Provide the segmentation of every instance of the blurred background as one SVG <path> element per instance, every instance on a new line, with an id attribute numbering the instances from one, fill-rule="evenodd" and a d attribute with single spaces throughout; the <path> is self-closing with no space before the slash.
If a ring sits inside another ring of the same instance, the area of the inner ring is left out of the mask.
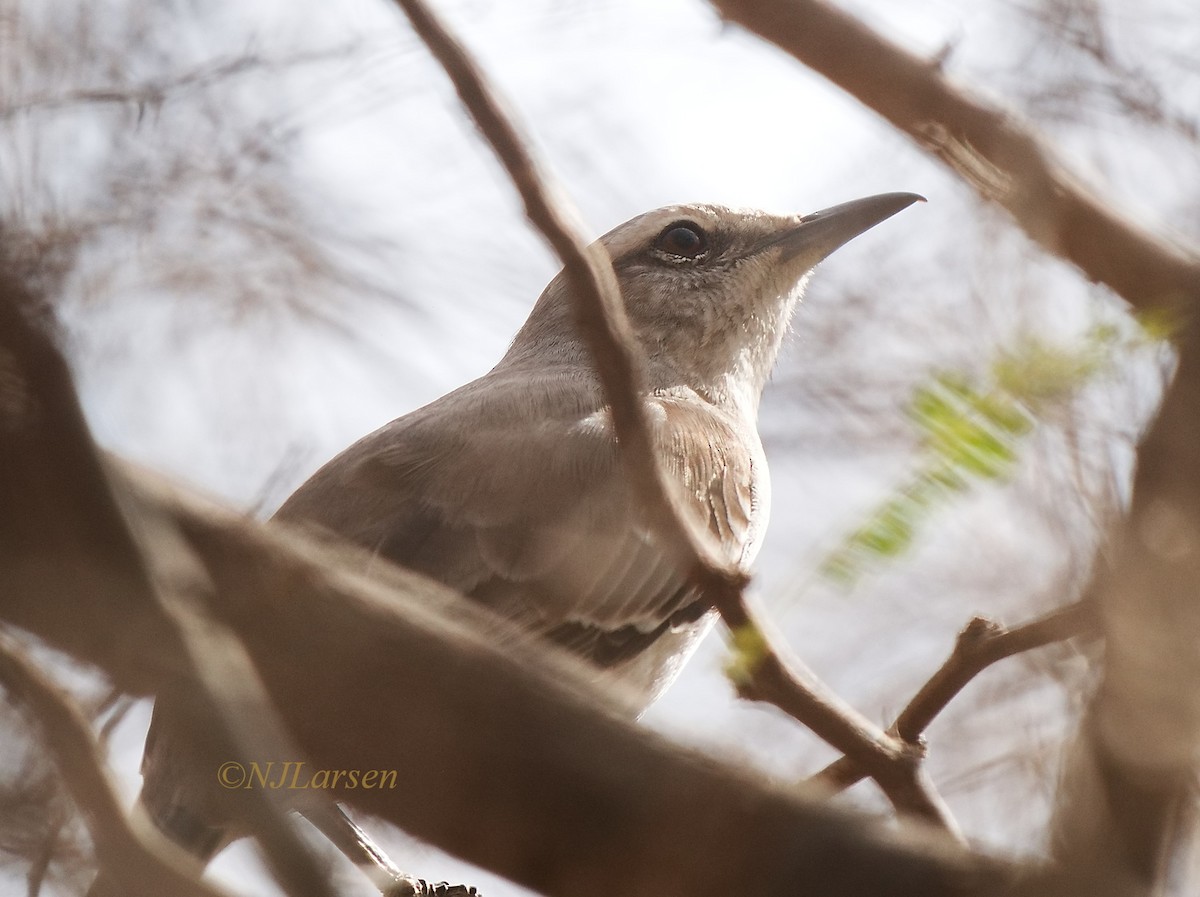
<path id="1" fill-rule="evenodd" d="M 1073 599 L 1090 567 L 1098 529 L 1126 498 L 1134 441 L 1152 413 L 1171 361 L 1151 322 L 1133 320 L 1118 301 L 1031 246 L 1007 219 L 858 104 L 773 48 L 730 26 L 699 0 L 439 1 L 437 5 L 479 58 L 595 236 L 650 207 L 694 200 L 801 213 L 880 191 L 916 191 L 930 198 L 838 252 L 816 273 L 761 411 L 775 498 L 753 590 L 795 650 L 859 710 L 886 724 L 949 653 L 955 633 L 976 613 L 1013 623 Z M 92 427 L 103 445 L 265 517 L 322 462 L 363 434 L 491 368 L 558 265 L 523 219 L 515 193 L 403 18 L 385 1 L 0 0 L 0 237 L 11 262 L 35 273 L 53 301 Z M 1190 0 L 866 1 L 840 4 L 988 98 L 1031 120 L 1114 206 L 1162 233 L 1200 240 L 1200 21 Z M 929 770 L 972 842 L 1018 855 L 1042 852 L 1059 756 L 1087 686 L 1088 660 L 1061 646 L 1006 662 L 975 681 L 929 732 Z M 834 757 L 816 738 L 772 710 L 738 704 L 720 670 L 728 647 L 714 634 L 644 724 L 796 784 Z M 42 856 L 42 894 L 74 894 L 85 885 L 86 840 L 22 729 L 9 720 L 0 734 L 0 894 L 31 892 L 30 856 Z M 71 675 L 106 729 L 122 786 L 132 801 L 149 706 L 101 706 L 102 683 Z M 469 882 L 491 897 L 520 891 L 375 825 L 399 866 L 427 878 Z M 274 894 L 250 846 L 238 845 L 216 862 L 214 875 L 241 893 Z M 973 461 L 956 459 L 945 434 L 969 419 L 990 437 Z M 909 498 L 949 463 L 960 482 L 915 509 Z M 1023 423 L 999 428 L 977 409 L 1000 405 Z M 882 808 L 870 785 L 858 785 L 844 800 Z M 373 893 L 349 868 L 345 893 Z"/>

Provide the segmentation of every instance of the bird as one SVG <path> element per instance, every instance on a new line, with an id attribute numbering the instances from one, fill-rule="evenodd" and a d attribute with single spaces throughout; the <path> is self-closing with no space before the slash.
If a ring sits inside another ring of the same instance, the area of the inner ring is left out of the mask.
<path id="1" fill-rule="evenodd" d="M 281 506 L 274 519 L 322 528 L 357 543 L 373 554 L 442 581 L 527 632 L 566 649 L 616 687 L 620 698 L 635 714 L 663 693 L 712 621 L 712 611 L 659 544 L 624 473 L 606 397 L 573 317 L 571 282 L 563 272 L 550 282 L 499 363 L 485 375 L 364 437 L 324 465 Z M 748 571 L 763 540 L 770 504 L 768 468 L 757 430 L 758 405 L 809 272 L 834 249 L 919 199 L 912 193 L 871 196 L 805 216 L 778 216 L 705 204 L 670 206 L 640 215 L 600 237 L 616 272 L 628 318 L 645 360 L 646 403 L 655 450 L 682 507 L 714 538 L 725 563 Z"/>
<path id="2" fill-rule="evenodd" d="M 356 543 L 370 554 L 439 580 L 503 618 L 513 628 L 575 655 L 634 717 L 663 693 L 714 620 L 714 611 L 662 546 L 625 474 L 606 396 L 573 316 L 572 280 L 562 271 L 547 286 L 499 362 L 488 373 L 366 435 L 324 464 L 282 504 L 273 520 L 316 529 Z M 644 363 L 644 403 L 656 455 L 683 511 L 709 532 L 723 562 L 748 572 L 762 543 L 770 508 L 770 482 L 757 422 L 760 401 L 810 274 L 832 251 L 923 198 L 914 193 L 888 193 L 861 198 L 806 215 L 777 215 L 710 204 L 676 204 L 639 215 L 600 237 L 619 282 L 623 303 Z M 179 765 L 162 758 L 161 738 L 148 745 L 142 801 L 166 833 L 205 859 L 223 845 L 226 833 L 180 806 Z"/>

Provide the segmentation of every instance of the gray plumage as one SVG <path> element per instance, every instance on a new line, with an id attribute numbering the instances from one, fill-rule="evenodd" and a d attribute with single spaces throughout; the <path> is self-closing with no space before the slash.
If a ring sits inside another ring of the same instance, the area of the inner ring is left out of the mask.
<path id="1" fill-rule="evenodd" d="M 613 683 L 632 711 L 639 712 L 669 683 L 713 616 L 659 547 L 624 476 L 604 394 L 573 323 L 568 281 L 561 273 L 547 287 L 501 362 L 488 374 L 364 437 L 318 470 L 280 509 L 276 519 L 329 530 L 383 557 L 436 578 L 495 611 L 517 628 L 571 650 Z M 837 247 L 921 198 L 911 194 L 884 194 L 801 217 L 696 205 L 673 206 L 641 215 L 600 238 L 613 260 L 630 321 L 646 359 L 647 403 L 655 449 L 683 508 L 712 533 L 729 563 L 748 570 L 760 545 L 769 510 L 769 479 L 756 424 L 759 400 L 810 270 Z M 189 770 L 187 748 L 170 738 L 170 700 L 161 697 L 144 765 L 143 803 L 166 834 L 205 860 L 227 842 L 232 822 L 207 770 Z"/>
<path id="2" fill-rule="evenodd" d="M 573 323 L 567 279 L 561 274 L 550 283 L 500 363 L 486 375 L 370 434 L 327 463 L 282 506 L 277 519 L 320 525 L 389 559 L 445 582 L 521 627 L 571 650 L 622 684 L 622 695 L 639 711 L 663 689 L 709 621 L 708 610 L 657 545 L 625 480 L 604 395 Z M 629 316 L 647 360 L 648 406 L 656 451 L 686 510 L 712 533 L 730 563 L 748 569 L 760 545 L 769 509 L 769 480 L 756 424 L 759 399 L 808 273 L 834 247 L 916 199 L 905 193 L 859 201 L 808 218 L 780 217 L 707 205 L 674 206 L 644 214 L 601 237 L 613 260 Z"/>

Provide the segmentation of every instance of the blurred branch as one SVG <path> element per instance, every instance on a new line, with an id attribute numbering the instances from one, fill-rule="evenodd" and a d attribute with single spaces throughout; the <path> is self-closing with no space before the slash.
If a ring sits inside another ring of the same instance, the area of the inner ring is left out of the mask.
<path id="1" fill-rule="evenodd" d="M 165 514 L 153 508 L 130 509 L 126 493 L 111 488 L 86 427 L 65 361 L 21 312 L 34 305 L 19 287 L 7 280 L 0 301 L 0 432 L 0 463 L 7 467 L 0 481 L 0 504 L 7 512 L 0 519 L 0 543 L 7 551 L 16 594 L 6 595 L 5 610 L 56 604 L 57 590 L 47 589 L 44 572 L 49 564 L 74 587 L 113 603 L 76 603 L 71 627 L 86 627 L 87 645 L 98 637 L 90 611 L 109 619 L 131 600 L 152 613 L 150 631 L 134 626 L 127 631 L 161 640 L 172 652 L 169 680 L 198 682 L 205 698 L 203 720 L 193 722 L 190 736 L 206 740 L 229 760 L 243 741 L 255 756 L 278 751 L 296 756 L 272 718 L 261 686 L 256 692 L 253 667 L 233 640 L 203 613 L 202 598 L 208 577 Z M 331 894 L 326 877 L 263 792 L 253 792 L 238 796 L 274 870 L 290 893 L 322 897 Z M 138 883 L 141 870 L 118 851 L 97 849 L 103 869 L 121 883 Z M 102 580 L 130 590 L 122 602 L 85 569 L 94 561 L 121 571 Z M 78 465 L 69 475 L 56 472 L 59 462 Z M 119 649 L 139 651 L 141 646 L 125 643 Z M 109 808 L 101 805 L 100 812 L 109 819 Z M 97 797 L 94 787 L 85 797 Z"/>
<path id="2" fill-rule="evenodd" d="M 46 880 L 57 849 L 62 832 L 67 820 L 63 818 L 52 821 L 47 830 L 43 839 L 40 851 L 32 857 L 32 862 L 26 874 L 26 891 L 27 897 L 39 897 Z"/>
<path id="3" fill-rule="evenodd" d="M 1195 803 L 1197 763 L 1200 749 L 1200 605 L 1195 596 L 1200 577 L 1200 416 L 1200 336 L 1195 321 L 1179 335 L 1181 363 L 1155 423 L 1140 446 L 1132 509 L 1088 588 L 1096 597 L 1106 642 L 1104 676 L 1064 773 L 1054 831 L 1055 854 L 1078 865 L 1089 862 L 1116 875 L 1132 876 L 1142 890 L 1163 879 L 1176 848 L 1185 843 L 1187 808 Z"/>
<path id="4" fill-rule="evenodd" d="M 209 742 L 207 750 L 230 761 L 236 758 L 246 763 L 267 757 L 302 758 L 274 708 L 248 654 L 229 627 L 216 620 L 208 611 L 212 585 L 205 569 L 170 517 L 156 508 L 131 506 L 124 517 L 140 546 L 162 613 L 178 633 L 187 653 L 190 715 L 182 732 L 172 733 L 195 742 Z M 335 891 L 328 871 L 314 856 L 289 817 L 288 793 L 262 787 L 235 791 L 241 818 L 260 845 L 270 871 L 285 892 L 294 897 L 333 897 Z M 312 802 L 330 799 L 319 792 L 304 797 Z M 208 776 L 203 787 L 216 788 L 216 776 Z M 163 783 L 175 789 L 184 788 L 184 781 Z M 161 734 L 155 746 L 168 750 Z M 147 764 L 155 761 L 152 748 L 148 748 Z"/>
<path id="5" fill-rule="evenodd" d="M 1133 876 L 1142 890 L 1161 880 L 1180 833 L 1181 812 L 1191 797 L 1200 742 L 1200 608 L 1194 594 L 1200 579 L 1200 420 L 1194 411 L 1200 401 L 1200 334 L 1192 313 L 1176 335 L 1181 362 L 1160 414 L 1140 448 L 1132 509 L 1089 588 L 1100 610 L 1106 642 L 1105 675 L 1064 780 L 1057 820 L 1057 853 L 1079 870 L 1107 870 L 1116 881 Z M 1134 224 L 1089 190 L 1038 136 L 1013 115 L 970 96 L 945 78 L 938 65 L 918 58 L 822 0 L 712 0 L 723 15 L 766 37 L 870 107 L 955 171 L 984 197 L 1005 207 L 1030 237 L 1144 311 L 1179 305 L 1188 313 L 1200 297 L 1200 265 L 1195 248 L 1177 248 Z"/>
<path id="6" fill-rule="evenodd" d="M 771 41 L 878 113 L 961 176 L 984 198 L 1004 206 L 1027 234 L 1049 252 L 1076 264 L 1089 279 L 1105 284 L 1140 309 L 1194 300 L 1200 288 L 1200 258 L 1194 248 L 1179 248 L 1149 233 L 1101 199 L 1014 113 L 989 104 L 951 82 L 936 63 L 922 59 L 871 30 L 860 21 L 823 0 L 711 0 L 721 15 Z"/>
<path id="7" fill-rule="evenodd" d="M 114 85 L 110 87 L 92 87 L 65 90 L 18 99 L 0 100 L 0 121 L 7 121 L 23 113 L 34 111 L 53 111 L 83 105 L 136 105 L 140 107 L 162 105 L 172 94 L 191 88 L 205 87 L 263 66 L 263 60 L 250 56 L 221 61 L 155 82 L 135 85 Z"/>
<path id="8" fill-rule="evenodd" d="M 395 787 L 330 792 L 434 844 L 537 890 L 569 897 L 661 895 L 664 880 L 676 891 L 701 897 L 753 890 L 766 897 L 802 891 L 935 897 L 981 893 L 1006 882 L 1010 870 L 979 857 L 813 804 L 752 774 L 673 745 L 604 710 L 606 702 L 573 661 L 497 638 L 495 617 L 442 586 L 340 544 L 323 544 L 216 507 L 135 469 L 109 461 L 110 480 L 94 452 L 60 356 L 44 341 L 10 362 L 0 386 L 15 379 L 26 387 L 25 413 L 2 417 L 7 433 L 0 471 L 0 616 L 107 671 L 122 688 L 145 695 L 188 676 L 185 648 L 124 553 L 91 551 L 97 532 L 113 538 L 125 529 L 115 503 L 94 500 L 117 490 L 126 513 L 150 523 L 167 515 L 213 580 L 208 611 L 238 637 L 298 746 L 318 769 L 383 769 L 395 774 Z M 0 303 L 5 353 L 19 324 L 9 302 Z M 71 479 L 78 491 L 54 492 L 55 505 L 44 504 L 48 487 Z M 65 454 L 79 464 L 76 470 L 57 469 Z M 58 447 L 52 440 L 72 433 L 77 443 Z M 31 376 L 30 361 L 49 376 Z"/>
<path id="9" fill-rule="evenodd" d="M 1200 122 L 1185 102 L 1174 106 L 1167 85 L 1153 76 L 1141 58 L 1150 47 L 1138 47 L 1132 54 L 1137 63 L 1130 63 L 1121 47 L 1123 34 L 1114 35 L 1105 4 L 1057 3 L 1016 4 L 1015 8 L 1021 15 L 1034 21 L 1040 40 L 1053 48 L 1054 55 L 1059 58 L 1065 49 L 1074 50 L 1085 64 L 1070 66 L 1048 85 L 1040 82 L 1013 85 L 1024 95 L 1024 102 L 1038 110 L 1069 121 L 1078 121 L 1081 109 L 1091 103 L 1104 102 L 1140 123 L 1195 143 L 1200 141 Z M 1160 47 L 1176 68 L 1186 70 L 1196 65 L 1191 58 Z M 1093 75 L 1087 71 L 1097 67 L 1100 73 Z"/>
<path id="10" fill-rule="evenodd" d="M 151 294 L 170 293 L 174 305 L 195 304 L 202 314 L 244 326 L 247 315 L 283 309 L 319 322 L 342 337 L 351 332 L 341 306 L 348 301 L 409 302 L 385 258 L 400 251 L 394 241 L 377 238 L 329 213 L 330 197 L 302 196 L 295 183 L 299 137 L 316 115 L 328 126 L 327 94 L 341 94 L 345 75 L 366 44 L 358 37 L 329 38 L 316 45 L 267 51 L 256 43 L 197 59 L 199 44 L 187 39 L 209 12 L 137 2 L 114 20 L 109 9 L 89 4 L 60 4 L 51 15 L 12 15 L 0 24 L 4 46 L 0 98 L 0 145 L 9 183 L 0 203 L 6 265 L 47 286 L 46 295 L 129 307 Z M 164 321 L 167 339 L 183 339 L 190 316 L 172 313 Z M 350 109 L 343 96 L 333 98 L 341 114 Z M 89 141 L 72 141 L 70 134 L 91 134 Z M 77 186 L 63 192 L 63 176 Z"/>
<path id="11" fill-rule="evenodd" d="M 867 768 L 899 811 L 914 815 L 953 834 L 958 831 L 946 807 L 920 773 L 916 759 L 907 748 L 847 705 L 796 659 L 782 657 L 777 637 L 770 641 L 744 596 L 747 575 L 722 561 L 709 536 L 681 509 L 656 459 L 645 405 L 639 397 L 645 393 L 643 362 L 622 303 L 619 285 L 606 252 L 598 243 L 590 247 L 563 193 L 553 187 L 476 62 L 421 0 L 394 0 L 453 82 L 461 101 L 521 194 L 528 218 L 559 256 L 571 281 L 576 319 L 607 397 L 619 447 L 631 484 L 663 545 L 737 637 L 755 642 L 755 663 L 743 666 L 742 697 L 774 704 Z"/>
<path id="12" fill-rule="evenodd" d="M 225 59 L 217 59 L 189 70 L 141 83 L 56 90 L 24 97 L 5 96 L 0 93 L 0 121 L 8 121 L 23 113 L 64 110 L 86 105 L 136 105 L 140 113 L 146 107 L 159 107 L 177 95 L 190 90 L 200 90 L 275 66 L 298 66 L 327 62 L 343 57 L 351 48 L 343 46 L 332 48 L 292 53 L 284 59 L 272 60 L 252 53 Z"/>
<path id="13" fill-rule="evenodd" d="M 921 688 L 888 729 L 907 743 L 919 748 L 925 730 L 949 703 L 977 676 L 993 664 L 1016 655 L 1087 633 L 1096 625 L 1094 602 L 1084 599 L 1011 629 L 982 617 L 974 617 L 959 634 L 949 657 Z M 835 793 L 851 787 L 865 776 L 852 758 L 842 757 L 811 778 L 810 782 Z"/>
<path id="14" fill-rule="evenodd" d="M 199 879 L 199 866 L 192 857 L 168 841 L 144 817 L 128 818 L 105 770 L 104 758 L 85 717 L 66 694 L 45 678 L 14 638 L 0 630 L 0 684 L 29 711 L 41 729 L 42 743 L 50 753 L 76 805 L 83 810 L 99 861 L 105 866 L 123 870 L 126 877 L 144 891 L 188 897 L 226 897 L 224 891 Z"/>

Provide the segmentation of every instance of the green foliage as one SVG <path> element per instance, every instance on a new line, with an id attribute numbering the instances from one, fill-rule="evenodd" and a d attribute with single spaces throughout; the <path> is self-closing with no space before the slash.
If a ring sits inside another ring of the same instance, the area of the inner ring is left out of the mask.
<path id="1" fill-rule="evenodd" d="M 1001 353 L 985 376 L 975 378 L 960 372 L 941 372 L 915 390 L 907 412 L 920 437 L 921 446 L 915 468 L 909 477 L 824 559 L 820 570 L 826 577 L 849 587 L 867 570 L 894 559 L 911 547 L 933 512 L 979 482 L 1000 482 L 1012 474 L 1019 460 L 1021 446 L 1047 409 L 1067 401 L 1111 366 L 1120 350 L 1156 341 L 1163 331 L 1144 322 L 1135 333 L 1108 323 L 1095 326 L 1077 346 L 1059 346 L 1029 336 L 1011 351 Z"/>
<path id="2" fill-rule="evenodd" d="M 731 631 L 731 652 L 723 668 L 725 675 L 737 688 L 751 682 L 754 672 L 767 654 L 768 647 L 764 634 L 752 623 L 741 626 Z"/>

